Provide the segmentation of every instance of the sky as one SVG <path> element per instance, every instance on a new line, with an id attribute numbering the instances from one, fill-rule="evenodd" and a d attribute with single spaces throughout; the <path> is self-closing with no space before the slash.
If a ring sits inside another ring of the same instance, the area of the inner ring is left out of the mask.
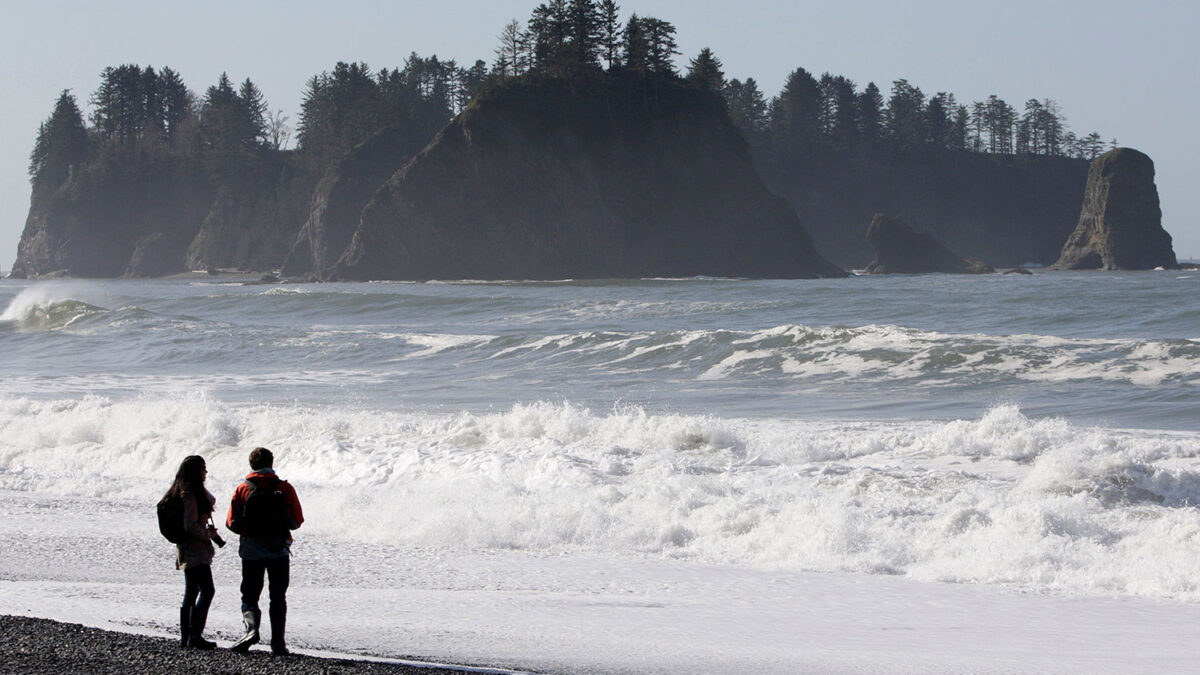
<path id="1" fill-rule="evenodd" d="M 713 0 L 630 0 L 621 4 L 623 18 L 634 12 L 668 20 L 677 27 L 681 69 L 704 46 L 713 49 L 729 78 L 755 78 L 768 98 L 778 93 L 787 75 L 797 67 L 849 77 L 861 87 L 872 80 L 887 94 L 892 82 L 903 77 L 929 95 L 945 90 L 965 104 L 996 94 L 1020 111 L 1030 97 L 1059 102 L 1070 129 L 1081 136 L 1092 131 L 1146 153 L 1155 161 L 1164 225 L 1181 259 L 1200 259 L 1200 142 L 1186 130 L 1200 119 L 1200 89 L 1198 83 L 1200 3 L 1171 0 L 1145 0 L 1135 3 L 1106 0 L 1010 0 L 1000 3 L 935 0 L 895 2 L 756 0 L 738 3 Z M 193 91 L 202 92 L 225 72 L 235 81 L 253 79 L 274 109 L 296 121 L 305 80 L 343 61 L 364 61 L 374 69 L 401 66 L 409 53 L 455 59 L 461 64 L 492 60 L 502 27 L 514 18 L 524 22 L 537 2 L 530 0 L 255 1 L 95 0 L 4 1 L 0 9 L 0 223 L 0 270 L 11 268 L 29 205 L 28 160 L 40 122 L 48 117 L 61 90 L 68 89 L 85 105 L 105 67 L 131 63 L 176 69 Z"/>

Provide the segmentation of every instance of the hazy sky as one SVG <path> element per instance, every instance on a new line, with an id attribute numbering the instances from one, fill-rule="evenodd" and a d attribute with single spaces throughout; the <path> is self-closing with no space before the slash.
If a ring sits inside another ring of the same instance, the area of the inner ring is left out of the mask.
<path id="1" fill-rule="evenodd" d="M 632 12 L 667 19 L 677 27 L 681 67 L 704 46 L 712 47 L 730 78 L 754 77 L 768 97 L 777 94 L 787 74 L 797 67 L 847 76 L 862 86 L 874 80 L 886 94 L 894 80 L 904 77 L 928 94 L 946 90 L 966 104 L 995 93 L 1020 111 L 1028 98 L 1052 98 L 1061 105 L 1070 129 L 1081 135 L 1092 131 L 1148 153 L 1155 160 L 1165 225 L 1181 258 L 1200 258 L 1200 143 L 1188 128 L 1200 122 L 1198 81 L 1200 4 L 1184 0 L 1143 0 L 1137 3 L 1106 0 L 1009 0 L 1002 2 L 911 0 L 907 3 L 854 1 L 754 0 L 747 2 L 632 0 L 621 4 L 623 17 Z M 535 0 L 255 1 L 93 0 L 6 1 L 0 35 L 0 267 L 7 272 L 14 260 L 29 201 L 28 159 L 39 123 L 48 116 L 61 89 L 71 89 L 83 105 L 95 88 L 102 68 L 127 63 L 175 68 L 194 91 L 203 92 L 224 71 L 235 81 L 252 78 L 275 108 L 296 120 L 305 80 L 340 61 L 365 61 L 374 69 L 399 66 L 410 52 L 455 59 L 461 64 L 492 59 L 499 32 L 510 19 L 526 20 Z"/>

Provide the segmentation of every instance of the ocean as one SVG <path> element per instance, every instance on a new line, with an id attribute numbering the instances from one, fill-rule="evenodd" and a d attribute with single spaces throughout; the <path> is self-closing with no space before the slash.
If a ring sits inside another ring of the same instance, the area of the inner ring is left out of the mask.
<path id="1" fill-rule="evenodd" d="M 279 472 L 297 487 L 307 514 L 294 548 L 293 641 L 299 648 L 465 662 L 549 672 L 1099 672 L 1174 672 L 1200 655 L 1194 640 L 1132 660 L 1124 639 L 1158 639 L 1200 617 L 1200 271 L 1039 273 L 1029 276 L 863 276 L 837 280 L 777 281 L 696 278 L 617 281 L 271 284 L 199 274 L 170 280 L 0 282 L 0 547 L 0 610 L 168 634 L 182 582 L 153 524 L 153 506 L 186 454 L 206 456 L 210 488 L 225 505 L 254 446 L 272 447 Z M 237 633 L 237 554 L 223 550 L 214 566 L 219 594 L 212 624 L 219 637 Z M 946 612 L 967 611 L 980 635 L 964 647 Z M 887 615 L 895 626 L 866 634 L 859 619 Z M 1023 630 L 1067 631 L 1047 646 Z"/>

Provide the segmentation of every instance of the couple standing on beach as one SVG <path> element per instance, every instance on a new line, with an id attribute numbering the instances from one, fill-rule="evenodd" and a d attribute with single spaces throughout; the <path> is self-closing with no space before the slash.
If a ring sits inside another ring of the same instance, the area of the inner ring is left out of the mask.
<path id="1" fill-rule="evenodd" d="M 303 523 L 303 514 L 297 495 L 291 485 L 277 477 L 273 468 L 273 453 L 259 446 L 250 453 L 249 460 L 251 471 L 234 491 L 226 522 L 226 528 L 240 535 L 239 554 L 242 560 L 241 597 L 245 634 L 231 646 L 232 651 L 245 652 L 259 641 L 261 614 L 258 604 L 266 575 L 269 579 L 271 650 L 276 656 L 289 654 L 285 643 L 286 593 L 289 584 L 291 532 Z M 180 612 L 181 646 L 212 650 L 216 645 L 202 636 L 215 589 L 210 567 L 215 553 L 213 542 L 224 545 L 211 518 L 217 500 L 204 486 L 207 470 L 204 458 L 194 455 L 184 459 L 172 485 L 163 499 L 179 499 L 183 505 L 184 538 L 176 547 L 176 566 L 185 573 L 185 592 Z"/>

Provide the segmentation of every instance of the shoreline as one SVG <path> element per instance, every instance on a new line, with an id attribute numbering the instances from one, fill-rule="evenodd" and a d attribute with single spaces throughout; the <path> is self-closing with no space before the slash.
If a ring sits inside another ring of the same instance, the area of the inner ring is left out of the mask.
<path id="1" fill-rule="evenodd" d="M 217 649 L 209 651 L 181 648 L 177 639 L 103 629 L 80 624 L 26 616 L 0 614 L 0 671 L 33 674 L 89 673 L 94 674 L 119 673 L 276 673 L 283 669 L 290 673 L 321 675 L 332 673 L 344 674 L 365 673 L 388 675 L 427 675 L 431 673 L 474 675 L 482 673 L 496 675 L 517 673 L 511 670 L 412 661 L 301 650 L 280 658 L 259 647 L 245 654 L 238 654 L 219 644 Z"/>

